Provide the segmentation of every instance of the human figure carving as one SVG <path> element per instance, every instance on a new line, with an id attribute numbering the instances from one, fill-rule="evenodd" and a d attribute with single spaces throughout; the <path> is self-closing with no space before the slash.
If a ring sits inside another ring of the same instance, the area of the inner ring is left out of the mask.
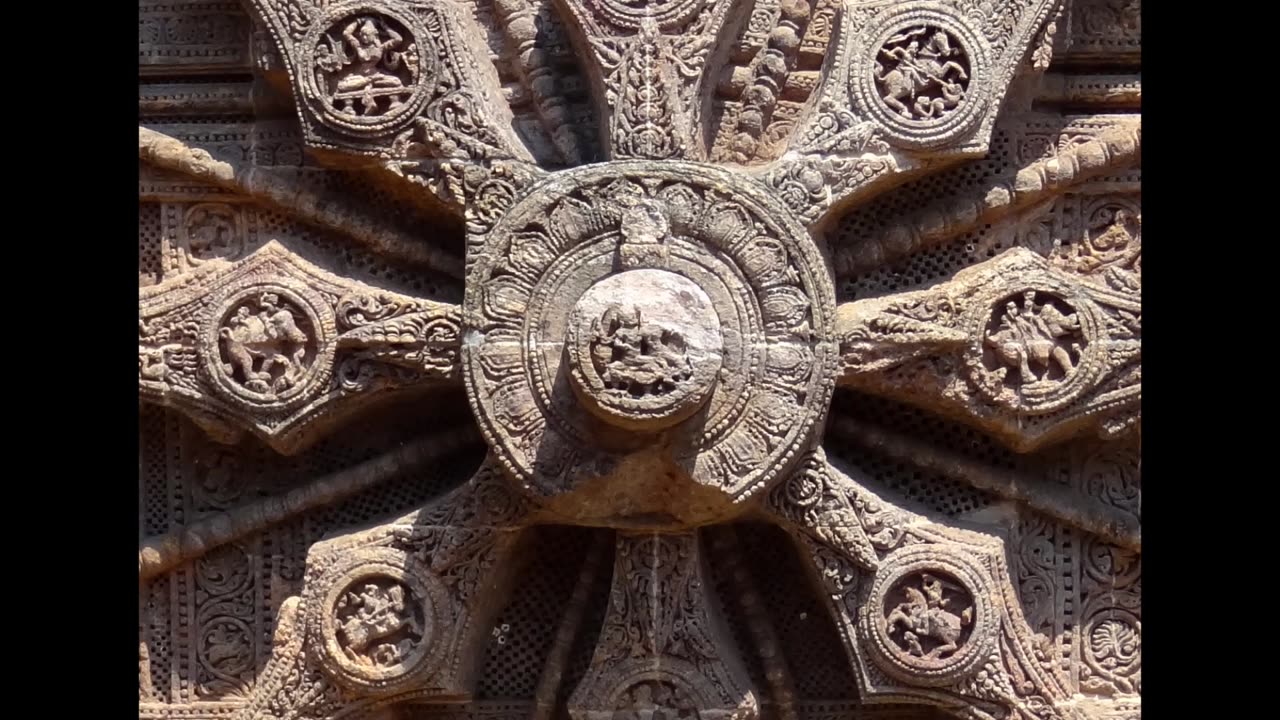
<path id="1" fill-rule="evenodd" d="M 951 600 L 943 596 L 945 586 L 941 580 L 926 573 L 920 576 L 921 589 L 909 586 L 904 589 L 908 599 L 892 611 L 886 619 L 885 626 L 890 634 L 894 633 L 900 625 L 904 626 L 903 640 L 908 645 L 910 654 L 928 659 L 937 659 L 958 649 L 958 643 L 963 629 L 972 622 L 973 607 L 967 607 L 958 615 L 947 610 Z M 941 643 L 927 653 L 923 648 L 920 638 L 933 638 Z"/>
<path id="2" fill-rule="evenodd" d="M 1046 378 L 1051 362 L 1057 366 L 1064 377 L 1074 371 L 1076 363 L 1072 355 L 1078 356 L 1081 348 L 1079 343 L 1064 340 L 1078 335 L 1081 329 L 1079 317 L 1077 313 L 1064 314 L 1051 303 L 1039 305 L 1035 302 L 1035 291 L 1026 291 L 1023 296 L 1023 304 L 1020 309 L 1013 301 L 1007 302 L 998 330 L 986 336 L 985 344 L 993 350 L 1002 364 L 1019 369 L 1021 383 L 1034 383 Z M 1044 371 L 1039 374 L 1033 371 L 1032 364 Z"/>
<path id="3" fill-rule="evenodd" d="M 362 17 L 349 22 L 342 32 L 342 39 L 336 42 L 330 36 L 317 47 L 316 63 L 325 73 L 340 74 L 330 97 L 337 108 L 344 112 L 352 112 L 354 100 L 359 100 L 362 115 L 377 114 L 377 98 L 383 96 L 389 97 L 390 109 L 401 104 L 405 83 L 395 72 L 410 61 L 412 49 L 402 50 L 406 39 L 387 23 L 371 17 Z"/>
<path id="4" fill-rule="evenodd" d="M 337 607 L 338 615 L 348 614 L 339 627 L 344 650 L 350 659 L 356 662 L 369 662 L 384 666 L 394 664 L 404 658 L 415 642 L 421 638 L 421 630 L 402 586 L 397 584 L 384 588 L 375 583 L 366 583 L 359 593 L 349 591 Z M 393 642 L 378 643 L 399 634 L 408 636 Z"/>
<path id="5" fill-rule="evenodd" d="M 958 105 L 964 96 L 965 88 L 961 81 L 969 80 L 968 73 L 960 63 L 949 58 L 960 56 L 960 49 L 953 47 L 945 31 L 934 29 L 922 48 L 917 37 L 929 32 L 929 28 L 916 28 L 889 39 L 881 53 L 896 63 L 891 70 L 877 64 L 876 77 L 884 92 L 883 99 L 886 104 L 908 119 L 933 118 Z M 900 44 L 910 38 L 910 42 L 904 47 Z"/>
<path id="6" fill-rule="evenodd" d="M 660 394 L 674 389 L 678 383 L 692 376 L 692 367 L 684 339 L 680 333 L 643 321 L 639 308 L 633 308 L 631 313 L 626 312 L 621 305 L 611 305 L 593 325 L 592 360 L 607 388 L 626 391 L 635 396 Z"/>

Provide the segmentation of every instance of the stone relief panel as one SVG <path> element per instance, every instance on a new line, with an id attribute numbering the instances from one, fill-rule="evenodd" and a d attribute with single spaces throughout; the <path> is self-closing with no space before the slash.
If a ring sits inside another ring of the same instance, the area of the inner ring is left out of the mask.
<path id="1" fill-rule="evenodd" d="M 163 75 L 177 69 L 189 72 L 231 72 L 248 70 L 249 65 L 249 47 L 250 21 L 244 7 L 235 0 L 179 2 L 160 0 L 139 0 L 139 68 L 141 74 Z"/>
<path id="2" fill-rule="evenodd" d="M 437 718 L 820 720 L 832 719 L 1128 720 L 1141 714 L 1141 151 L 1139 6 L 1110 0 L 945 0 L 882 4 L 813 0 L 343 0 L 247 0 L 235 3 L 140 3 L 139 171 L 139 717 L 297 720 Z"/>

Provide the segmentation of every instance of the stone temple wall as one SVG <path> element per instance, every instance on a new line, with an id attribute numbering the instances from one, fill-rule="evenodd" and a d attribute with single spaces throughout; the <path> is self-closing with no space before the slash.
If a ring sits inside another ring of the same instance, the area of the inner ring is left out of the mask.
<path id="1" fill-rule="evenodd" d="M 139 717 L 151 719 L 922 720 L 1136 720 L 1141 710 L 1141 5 L 1135 0 L 277 0 L 139 2 Z"/>

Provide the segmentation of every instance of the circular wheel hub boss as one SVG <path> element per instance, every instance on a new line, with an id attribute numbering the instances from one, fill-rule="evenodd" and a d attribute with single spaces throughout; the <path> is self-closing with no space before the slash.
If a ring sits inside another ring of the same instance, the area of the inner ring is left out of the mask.
<path id="1" fill-rule="evenodd" d="M 833 340 L 834 290 L 826 263 L 805 229 L 755 182 L 711 166 L 689 163 L 616 162 L 561 173 L 529 189 L 487 236 L 468 276 L 463 357 L 472 407 L 497 457 L 522 486 L 574 522 L 669 528 L 708 522 L 734 515 L 743 503 L 786 473 L 823 418 L 833 389 L 837 355 Z"/>

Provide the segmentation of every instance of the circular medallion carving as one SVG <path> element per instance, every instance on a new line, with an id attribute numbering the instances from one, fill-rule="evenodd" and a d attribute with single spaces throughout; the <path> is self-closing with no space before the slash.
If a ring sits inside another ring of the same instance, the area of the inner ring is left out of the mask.
<path id="1" fill-rule="evenodd" d="M 1024 286 L 999 288 L 975 305 L 977 311 L 968 319 L 973 340 L 966 357 L 972 379 L 979 392 L 988 400 L 1018 411 L 1037 414 L 1051 412 L 1065 406 L 1094 384 L 1096 375 L 1105 368 L 1105 346 L 1102 323 L 1092 303 L 1064 284 L 1048 279 L 1034 287 Z"/>
<path id="2" fill-rule="evenodd" d="M 359 4 L 342 8 L 317 25 L 306 41 L 312 53 L 310 67 L 302 69 L 309 93 L 320 111 L 319 116 L 329 125 L 356 134 L 379 134 L 394 130 L 412 118 L 422 106 L 435 81 L 437 53 L 433 40 L 414 21 L 374 4 Z"/>
<path id="3" fill-rule="evenodd" d="M 244 252 L 245 241 L 242 217 L 234 207 L 220 203 L 200 203 L 192 206 L 187 210 L 181 227 L 180 242 L 187 255 L 188 261 L 194 264 L 209 260 L 235 260 Z"/>
<path id="4" fill-rule="evenodd" d="M 949 143 L 973 128 L 985 109 L 989 92 L 989 65 L 986 39 L 970 27 L 967 20 L 945 7 L 926 3 L 914 3 L 884 15 L 865 32 L 867 42 L 858 53 L 852 79 L 853 91 L 868 114 L 882 125 L 889 140 L 903 147 L 926 148 Z"/>
<path id="5" fill-rule="evenodd" d="M 448 622 L 448 600 L 442 587 L 429 570 L 399 551 L 382 548 L 361 550 L 359 555 L 331 573 L 317 610 L 321 653 L 326 666 L 344 683 L 359 687 L 385 689 L 401 686 L 437 666 L 445 648 L 440 639 Z"/>
<path id="6" fill-rule="evenodd" d="M 292 288 L 275 282 L 240 287 L 213 304 L 215 309 L 206 330 L 206 370 L 219 388 L 236 400 L 261 408 L 280 408 L 302 401 L 328 378 L 333 352 L 331 341 L 335 331 L 331 309 L 305 287 Z"/>
<path id="7" fill-rule="evenodd" d="M 588 289 L 578 301 L 569 322 L 566 349 L 572 381 L 586 407 L 608 423 L 637 430 L 666 428 L 687 418 L 705 402 L 720 369 L 723 341 L 713 302 L 693 281 L 665 270 L 638 269 L 605 278 Z"/>
<path id="8" fill-rule="evenodd" d="M 984 572 L 965 556 L 937 546 L 906 548 L 887 559 L 871 590 L 867 611 L 863 615 L 863 629 L 870 639 L 873 655 L 885 671 L 906 682 L 933 685 L 950 684 L 970 672 L 984 658 L 994 642 L 998 624 L 991 601 L 990 582 Z"/>
<path id="9" fill-rule="evenodd" d="M 1138 675 L 1141 670 L 1141 623 L 1133 613 L 1119 608 L 1108 608 L 1090 617 L 1085 624 L 1083 635 L 1086 639 L 1083 648 L 1083 656 L 1091 674 L 1112 680 L 1127 680 Z"/>
<path id="10" fill-rule="evenodd" d="M 763 488 L 784 472 L 825 412 L 834 384 L 836 354 L 832 334 L 835 290 L 817 247 L 785 207 L 751 181 L 710 166 L 676 161 L 659 165 L 637 161 L 578 169 L 547 179 L 514 205 L 489 235 L 468 280 L 463 319 L 468 327 L 463 356 L 468 393 L 482 429 L 505 467 L 532 491 L 558 496 L 591 479 L 607 477 L 630 457 L 657 453 L 672 473 L 740 499 Z"/>
<path id="11" fill-rule="evenodd" d="M 198 660 L 204 668 L 220 679 L 234 682 L 242 680 L 244 675 L 252 672 L 254 657 L 254 634 L 251 628 L 240 619 L 226 615 L 219 615 L 207 620 L 200 629 L 200 636 L 196 647 Z"/>

